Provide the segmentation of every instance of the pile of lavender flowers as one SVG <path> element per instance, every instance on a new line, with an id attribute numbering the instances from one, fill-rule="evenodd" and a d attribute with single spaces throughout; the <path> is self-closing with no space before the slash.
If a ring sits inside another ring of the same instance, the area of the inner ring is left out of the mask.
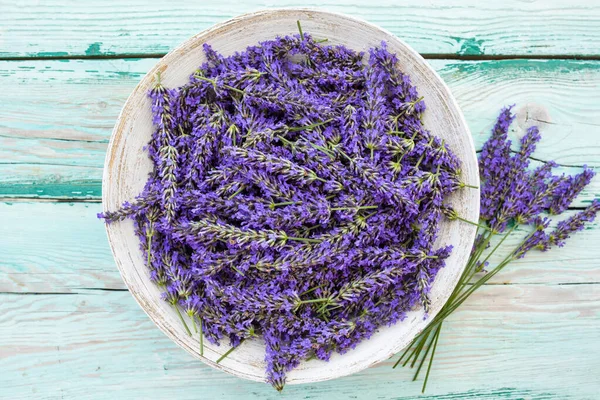
<path id="1" fill-rule="evenodd" d="M 373 334 L 379 327 L 396 323 L 415 307 L 429 308 L 429 288 L 452 247 L 433 248 L 441 219 L 453 213 L 443 202 L 448 194 L 466 186 L 460 179 L 460 163 L 443 141 L 427 132 L 420 118 L 426 106 L 407 76 L 397 69 L 397 57 L 386 50 L 385 42 L 363 55 L 342 46 L 324 45 L 304 33 L 267 41 L 225 58 L 205 44 L 206 62 L 191 76 L 188 84 L 172 90 L 158 82 L 150 92 L 156 130 L 147 149 L 155 167 L 141 195 L 118 210 L 100 215 L 108 222 L 133 218 L 152 280 L 164 289 L 164 299 L 175 307 L 190 336 L 189 322 L 202 338 L 217 344 L 226 341 L 234 348 L 247 339 L 259 335 L 266 341 L 267 379 L 279 390 L 283 389 L 287 372 L 309 357 L 328 360 L 332 352 L 345 352 Z"/>

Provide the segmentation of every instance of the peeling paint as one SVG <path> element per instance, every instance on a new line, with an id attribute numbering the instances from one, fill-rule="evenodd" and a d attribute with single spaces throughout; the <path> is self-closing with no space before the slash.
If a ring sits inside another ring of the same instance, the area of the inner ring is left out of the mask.
<path id="1" fill-rule="evenodd" d="M 102 42 L 95 42 L 91 44 L 90 44 L 88 48 L 85 50 L 85 54 L 89 56 L 103 55 L 100 49 L 102 44 Z"/>
<path id="2" fill-rule="evenodd" d="M 462 55 L 484 55 L 485 53 L 483 47 L 484 40 L 480 39 L 478 40 L 475 38 L 465 38 L 450 36 L 451 39 L 455 41 L 460 47 L 457 54 Z"/>

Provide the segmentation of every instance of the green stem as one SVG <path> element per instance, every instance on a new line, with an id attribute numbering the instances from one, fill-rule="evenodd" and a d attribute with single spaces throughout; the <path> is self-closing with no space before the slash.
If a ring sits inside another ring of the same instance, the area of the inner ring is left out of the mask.
<path id="1" fill-rule="evenodd" d="M 415 382 L 426 360 L 430 350 L 431 350 L 434 341 L 438 334 L 441 329 L 441 323 L 434 336 L 429 344 L 425 353 L 414 375 L 412 380 Z"/>
<path id="2" fill-rule="evenodd" d="M 174 308 L 175 308 L 180 319 L 187 332 L 188 336 L 192 337 L 192 334 L 181 313 L 177 304 L 173 304 Z"/>
<path id="3" fill-rule="evenodd" d="M 430 333 L 431 332 L 427 332 L 419 338 L 419 339 L 412 351 L 402 365 L 402 367 L 405 367 L 418 350 L 424 343 L 427 339 Z"/>
<path id="4" fill-rule="evenodd" d="M 479 258 L 487 246 L 488 240 L 485 245 L 481 247 L 482 249 L 478 256 L 473 258 L 476 262 L 470 262 L 470 269 L 469 273 L 464 282 L 461 282 L 461 289 L 469 283 L 473 278 L 477 272 L 477 263 L 479 262 Z M 481 263 L 482 266 L 502 244 L 507 237 L 517 228 L 514 225 L 502 238 L 496 245 L 489 253 L 485 259 Z M 491 235 L 490 233 L 489 239 L 491 239 L 493 232 L 493 230 Z M 449 299 L 447 304 L 452 304 Z M 455 297 L 452 297 L 453 301 Z"/>
<path id="5" fill-rule="evenodd" d="M 494 231 L 490 231 L 488 237 L 484 236 L 484 240 L 478 246 L 473 254 L 470 258 L 467 265 L 467 268 L 470 268 L 479 258 L 483 252 L 485 250 L 491 239 L 494 234 Z"/>
<path id="6" fill-rule="evenodd" d="M 198 333 L 198 330 L 195 318 L 192 316 L 189 317 L 191 318 L 193 323 L 194 333 Z"/>
<path id="7" fill-rule="evenodd" d="M 441 329 L 441 325 L 440 323 L 440 327 L 437 332 L 434 339 L 433 349 L 430 360 L 428 366 L 422 389 L 422 393 L 426 392 L 425 391 L 429 376 L 432 364 L 434 359 L 435 353 L 437 346 L 439 335 Z"/>
<path id="8" fill-rule="evenodd" d="M 455 216 L 454 218 L 463 222 L 468 223 L 472 225 L 476 226 L 482 229 L 492 232 L 492 229 L 486 226 L 478 224 L 478 223 L 465 219 L 459 216 Z"/>
<path id="9" fill-rule="evenodd" d="M 424 392 L 427 384 L 433 362 L 442 325 L 445 319 L 469 298 L 476 290 L 487 282 L 499 272 L 507 265 L 516 258 L 515 253 L 522 245 L 526 241 L 534 234 L 530 233 L 520 244 L 491 271 L 474 283 L 472 287 L 460 294 L 461 284 L 467 284 L 473 275 L 466 268 L 461 277 L 459 283 L 440 312 L 431 322 L 408 347 L 394 366 L 394 368 L 398 365 L 408 352 L 411 346 L 419 340 L 418 344 L 405 362 L 405 366 L 416 352 L 415 361 L 418 356 L 428 335 L 435 329 L 433 341 L 432 352 L 422 390 Z M 484 261 L 485 263 L 491 254 L 496 251 L 504 240 L 517 228 L 516 223 L 511 229 L 495 247 Z M 427 357 L 430 348 L 428 348 L 414 377 L 413 380 L 417 378 L 424 361 Z M 479 248 L 484 248 L 492 235 L 491 233 L 481 244 Z M 476 251 L 473 258 L 475 261 L 469 263 L 474 265 L 479 257 L 475 255 L 479 252 Z M 468 276 L 469 280 L 463 280 Z"/>
<path id="10" fill-rule="evenodd" d="M 231 265 L 231 267 L 234 271 L 243 276 L 245 276 L 245 275 L 242 271 L 235 267 L 236 266 Z"/>
<path id="11" fill-rule="evenodd" d="M 425 329 L 419 335 L 423 335 L 429 332 L 439 324 L 454 311 L 476 290 L 488 281 L 494 276 L 515 258 L 514 253 L 522 244 L 525 241 L 532 235 L 530 234 L 523 242 L 519 244 L 513 252 L 512 252 L 491 271 L 474 283 L 472 287 L 463 293 L 451 304 L 447 302 L 442 309 Z"/>
<path id="12" fill-rule="evenodd" d="M 353 163 L 353 161 L 345 152 L 340 149 L 336 147 L 337 148 L 335 148 L 337 152 L 338 152 L 343 156 L 350 162 Z"/>
<path id="13" fill-rule="evenodd" d="M 475 189 L 479 189 L 479 187 L 477 186 L 469 185 L 461 182 L 460 185 L 462 187 L 472 188 Z"/>
<path id="14" fill-rule="evenodd" d="M 456 300 L 456 304 L 451 306 L 447 314 L 447 315 L 454 311 L 460 305 L 476 290 L 488 281 L 494 276 L 511 261 L 515 258 L 512 253 L 508 256 L 499 264 L 491 271 L 485 275 L 473 284 L 473 286 L 466 291 Z"/>
<path id="15" fill-rule="evenodd" d="M 406 348 L 406 349 L 402 354 L 400 357 L 393 366 L 392 368 L 394 369 L 398 366 L 417 340 L 420 336 L 412 340 Z"/>
<path id="16" fill-rule="evenodd" d="M 355 210 L 372 209 L 376 209 L 379 207 L 376 205 L 372 205 L 374 206 L 367 206 L 347 207 L 335 207 L 329 209 L 332 211 L 351 210 Z"/>
<path id="17" fill-rule="evenodd" d="M 378 213 L 377 212 L 376 210 L 375 212 L 373 212 L 369 214 L 364 217 L 365 220 Z"/>
<path id="18" fill-rule="evenodd" d="M 518 225 L 516 223 L 503 237 L 496 245 L 488 254 L 484 260 L 480 262 L 480 265 L 484 265 L 488 260 L 502 244 L 507 237 L 516 229 Z M 463 286 L 469 283 L 472 278 L 474 277 L 477 272 L 477 265 L 478 261 L 472 264 L 472 266 L 471 271 L 467 279 L 464 281 Z"/>
<path id="19" fill-rule="evenodd" d="M 511 228 L 503 237 L 499 242 L 486 257 L 481 263 L 482 265 L 489 260 L 489 259 L 494 253 L 502 244 L 505 240 L 518 226 L 518 224 L 514 224 Z"/>
<path id="20" fill-rule="evenodd" d="M 195 78 L 201 80 L 206 81 L 212 83 L 213 86 L 216 90 L 217 81 L 214 79 L 207 78 L 199 75 L 195 75 Z M 242 94 L 246 94 L 246 92 L 244 91 L 229 85 L 225 84 L 224 83 L 223 87 Z"/>
<path id="21" fill-rule="evenodd" d="M 330 300 L 329 298 L 316 298 L 318 299 L 301 300 L 297 303 L 300 304 L 319 303 L 331 301 Z"/>
<path id="22" fill-rule="evenodd" d="M 147 235 L 148 239 L 147 240 L 148 244 L 147 257 L 147 266 L 150 270 L 151 269 L 151 265 L 152 251 L 151 253 L 152 238 L 154 233 L 153 228 L 153 223 L 154 222 L 150 221 Z"/>
<path id="23" fill-rule="evenodd" d="M 320 225 L 314 225 L 316 226 L 309 227 L 304 229 L 303 232 L 304 234 L 308 234 L 311 231 L 320 227 L 322 226 Z"/>
<path id="24" fill-rule="evenodd" d="M 320 243 L 323 241 L 319 239 L 304 238 L 300 237 L 296 237 L 288 236 L 287 239 L 296 241 L 300 241 L 310 243 Z"/>
<path id="25" fill-rule="evenodd" d="M 280 135 L 276 136 L 285 144 L 286 144 L 294 148 L 297 145 L 293 142 L 292 142 Z"/>
<path id="26" fill-rule="evenodd" d="M 301 40 L 304 41 L 304 36 L 301 25 L 299 20 L 297 20 L 297 25 L 299 32 Z"/>
<path id="27" fill-rule="evenodd" d="M 428 333 L 427 336 L 426 335 L 425 340 L 421 341 L 421 342 L 417 348 L 412 362 L 410 366 L 410 368 L 413 368 L 414 367 L 425 344 L 429 335 Z"/>
<path id="28" fill-rule="evenodd" d="M 323 121 L 304 126 L 298 127 L 292 127 L 288 128 L 289 133 L 290 132 L 295 132 L 299 131 L 312 129 L 319 126 L 326 124 L 334 120 L 331 117 L 330 119 Z"/>
<path id="29" fill-rule="evenodd" d="M 328 149 L 322 146 L 313 144 L 314 143 L 309 143 L 310 146 L 325 153 L 329 158 L 333 160 L 335 158 L 333 153 Z"/>
<path id="30" fill-rule="evenodd" d="M 216 363 L 218 364 L 224 359 L 232 352 L 239 347 L 239 345 L 231 348 L 226 352 L 218 359 L 217 359 Z M 241 346 L 241 341 L 240 344 Z"/>
<path id="31" fill-rule="evenodd" d="M 459 280 L 446 304 L 451 304 L 452 300 L 456 297 L 461 290 L 465 282 L 466 277 L 469 275 L 470 269 L 469 265 L 471 264 L 471 260 L 470 258 L 460 277 L 459 276 Z M 479 248 L 480 247 L 477 247 L 474 253 L 475 256 L 475 254 Z M 476 233 L 477 236 L 479 233 L 479 228 Z"/>
<path id="32" fill-rule="evenodd" d="M 244 187 L 243 186 L 241 187 L 235 192 L 230 196 L 229 195 L 228 200 L 230 200 L 237 196 L 239 194 L 244 190 Z"/>
<path id="33" fill-rule="evenodd" d="M 300 296 L 303 296 L 312 292 L 324 286 L 325 285 L 320 285 L 318 286 L 317 286 L 313 288 L 309 289 L 306 291 L 300 294 Z"/>
<path id="34" fill-rule="evenodd" d="M 271 210 L 278 206 L 282 206 L 291 205 L 302 204 L 302 201 L 286 201 L 288 202 L 272 203 L 269 206 Z"/>
<path id="35" fill-rule="evenodd" d="M 429 326 L 425 328 L 423 332 L 429 331 L 458 308 L 470 295 L 494 276 L 514 258 L 512 253 L 504 259 L 497 267 L 474 283 L 473 286 L 463 293 L 451 304 L 447 304 L 443 307 L 441 312 L 436 316 Z"/>
<path id="36" fill-rule="evenodd" d="M 200 354 L 202 357 L 204 353 L 203 336 L 203 322 L 201 318 L 199 318 L 199 329 L 200 347 Z"/>
<path id="37" fill-rule="evenodd" d="M 425 153 L 423 153 L 418 160 L 415 166 L 415 169 L 418 169 L 420 165 L 420 164 L 423 160 Z"/>

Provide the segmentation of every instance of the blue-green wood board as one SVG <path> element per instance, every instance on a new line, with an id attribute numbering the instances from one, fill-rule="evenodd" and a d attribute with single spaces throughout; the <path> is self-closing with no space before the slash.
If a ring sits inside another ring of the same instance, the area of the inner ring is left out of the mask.
<path id="1" fill-rule="evenodd" d="M 571 240 L 565 249 L 534 254 L 513 264 L 486 285 L 446 322 L 425 396 L 409 370 L 392 370 L 393 359 L 350 377 L 310 385 L 290 386 L 280 395 L 267 385 L 240 380 L 203 365 L 171 342 L 152 323 L 125 289 L 110 253 L 102 224 L 94 217 L 100 210 L 102 165 L 113 123 L 130 91 L 158 58 L 189 36 L 237 14 L 269 7 L 317 7 L 362 17 L 391 31 L 423 54 L 448 84 L 463 110 L 478 148 L 483 143 L 501 106 L 515 103 L 518 116 L 512 134 L 517 138 L 528 125 L 539 124 L 544 136 L 533 164 L 554 158 L 565 173 L 577 173 L 583 164 L 600 167 L 600 2 L 585 0 L 516 1 L 464 0 L 453 2 L 366 1 L 330 0 L 322 2 L 206 0 L 201 2 L 155 1 L 0 1 L 0 279 L 0 399 L 332 399 L 600 399 L 600 223 L 594 223 Z M 600 179 L 596 179 L 582 194 L 568 215 L 600 196 Z"/>

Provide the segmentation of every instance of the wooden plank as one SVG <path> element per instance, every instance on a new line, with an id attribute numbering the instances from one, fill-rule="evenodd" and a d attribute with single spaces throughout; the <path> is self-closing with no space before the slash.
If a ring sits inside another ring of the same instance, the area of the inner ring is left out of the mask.
<path id="1" fill-rule="evenodd" d="M 123 103 L 140 78 L 157 61 L 152 59 L 118 60 L 0 61 L 0 75 L 5 89 L 0 94 L 0 171 L 0 197 L 100 198 L 100 183 L 105 151 L 113 125 Z M 507 103 L 517 103 L 519 110 L 519 123 L 515 123 L 514 139 L 531 123 L 538 123 L 545 137 L 535 157 L 555 160 L 566 165 L 600 165 L 600 61 L 549 60 L 458 61 L 433 59 L 431 62 L 451 88 L 460 103 L 478 146 L 486 139 L 499 109 Z M 600 188 L 595 187 L 586 192 L 587 200 L 600 194 Z"/>
<path id="2" fill-rule="evenodd" d="M 19 163 L 5 164 L 0 164 L 0 198 L 17 198 L 68 199 L 86 199 L 100 201 L 101 197 L 101 185 L 102 167 L 96 167 L 72 165 L 36 164 Z"/>
<path id="3" fill-rule="evenodd" d="M 300 7 L 318 7 L 326 10 L 345 13 L 363 18 L 388 30 L 403 39 L 421 53 L 477 56 L 486 55 L 600 55 L 597 44 L 600 39 L 600 8 L 597 3 L 584 0 L 565 1 L 556 0 L 537 2 L 478 0 L 462 0 L 451 5 L 441 0 L 417 3 L 408 1 L 383 0 L 376 2 L 341 2 L 328 0 L 301 2 Z M 62 0 L 46 3 L 30 0 L 16 2 L 5 0 L 0 3 L 0 27 L 0 57 L 51 57 L 165 53 L 189 37 L 217 23 L 243 13 L 275 7 L 298 7 L 299 3 L 289 0 L 240 2 L 233 0 L 209 0 L 201 2 L 184 2 L 175 4 L 165 1 L 153 2 L 150 8 L 144 0 L 136 0 L 125 3 L 115 0 L 108 0 L 98 4 Z"/>
<path id="4" fill-rule="evenodd" d="M 600 369 L 600 348 L 597 344 L 600 327 L 600 285 L 560 286 L 514 285 L 510 286 L 488 286 L 445 323 L 426 396 L 420 396 L 421 382 L 411 382 L 412 370 L 392 370 L 393 359 L 353 376 L 315 384 L 285 387 L 285 399 L 327 398 L 336 399 L 361 398 L 359 394 L 369 393 L 369 398 L 422 399 L 540 399 L 595 398 L 600 381 L 596 372 Z M 267 385 L 240 380 L 205 366 L 177 347 L 156 328 L 127 292 L 92 292 L 75 295 L 0 295 L 0 370 L 0 386 L 6 398 L 32 399 L 85 398 L 92 395 L 96 399 L 125 398 L 210 398 L 229 399 L 246 398 L 279 399 L 280 395 Z"/>
<path id="5" fill-rule="evenodd" d="M 2 259 L 0 266 L 0 292 L 32 293 L 77 293 L 86 288 L 99 289 L 125 289 L 109 249 L 102 222 L 96 219 L 96 213 L 101 210 L 101 205 L 96 203 L 14 202 L 0 203 L 0 252 Z M 599 282 L 600 266 L 597 262 L 597 244 L 600 240 L 600 221 L 596 221 L 585 230 L 574 236 L 564 248 L 545 253 L 533 251 L 526 258 L 514 262 L 490 282 L 494 284 L 578 284 Z M 507 239 L 504 248 L 498 253 L 505 256 L 510 249 L 514 249 L 527 231 L 519 229 L 514 237 Z M 493 267 L 500 260 L 500 256 L 490 259 Z M 565 215 L 573 215 L 573 210 Z"/>
<path id="6" fill-rule="evenodd" d="M 0 252 L 2 259 L 0 266 L 0 292 L 71 292 L 79 288 L 98 288 L 119 289 L 125 288 L 112 257 L 102 222 L 96 219 L 96 214 L 101 211 L 101 204 L 74 203 L 1 203 L 0 214 L 5 219 L 0 226 Z"/>

